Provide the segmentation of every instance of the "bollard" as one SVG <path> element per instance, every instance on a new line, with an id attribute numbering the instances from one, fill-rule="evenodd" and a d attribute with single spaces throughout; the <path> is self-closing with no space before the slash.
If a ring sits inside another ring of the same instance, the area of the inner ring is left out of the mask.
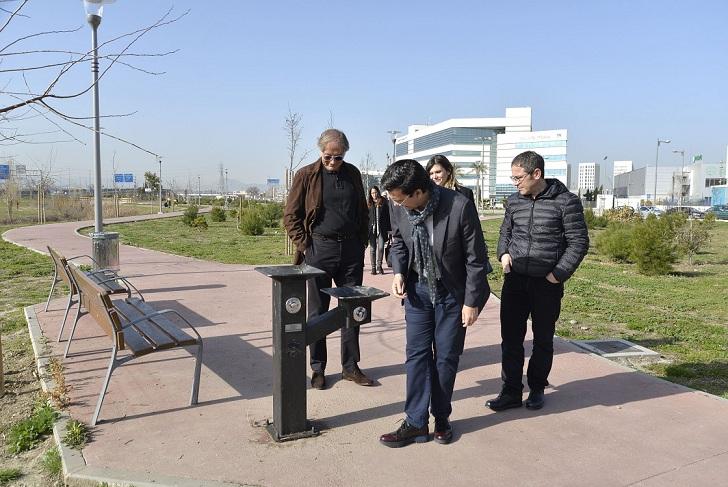
<path id="1" fill-rule="evenodd" d="M 390 295 L 375 288 L 362 286 L 327 288 L 321 290 L 338 299 L 338 307 L 307 321 L 306 298 L 306 280 L 325 275 L 323 271 L 305 264 L 276 266 L 256 267 L 255 270 L 273 279 L 272 308 L 273 348 L 273 421 L 268 424 L 268 430 L 274 440 L 280 442 L 318 435 L 318 430 L 306 419 L 306 399 L 307 379 L 306 346 L 343 327 L 359 326 L 371 322 L 371 301 Z"/>

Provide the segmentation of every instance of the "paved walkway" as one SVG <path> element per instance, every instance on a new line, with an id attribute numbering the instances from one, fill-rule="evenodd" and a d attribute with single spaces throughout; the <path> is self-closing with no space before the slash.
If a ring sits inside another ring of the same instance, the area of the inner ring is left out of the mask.
<path id="1" fill-rule="evenodd" d="M 555 361 L 545 409 L 537 412 L 520 409 L 497 413 L 484 408 L 484 401 L 498 393 L 500 387 L 498 301 L 492 297 L 476 325 L 469 330 L 454 394 L 453 426 L 456 440 L 450 445 L 426 444 L 391 450 L 378 444 L 378 435 L 395 429 L 402 414 L 404 391 L 404 322 L 399 300 L 388 298 L 374 302 L 374 321 L 361 330 L 362 367 L 379 385 L 368 389 L 340 380 L 338 333 L 329 339 L 328 391 L 308 391 L 308 417 L 325 428 L 319 437 L 280 444 L 273 443 L 260 424 L 272 415 L 271 336 L 271 281 L 248 266 L 217 264 L 123 245 L 120 252 L 123 271 L 155 306 L 176 308 L 198 327 L 206 343 L 199 406 L 187 407 L 194 360 L 186 350 L 158 353 L 122 366 L 112 378 L 98 427 L 82 454 L 88 468 L 114 479 L 127 478 L 138 486 L 150 484 L 205 485 L 205 481 L 268 486 L 315 486 L 506 485 L 642 485 L 647 486 L 728 485 L 728 401 L 635 372 L 591 355 L 566 342 L 557 340 Z M 71 416 L 89 422 L 107 364 L 109 341 L 87 317 L 82 318 L 72 349 L 75 355 L 65 361 L 67 382 L 71 387 Z M 4 235 L 5 239 L 42 251 L 49 242 L 67 255 L 90 253 L 90 240 L 75 233 L 78 222 L 13 229 Z M 65 300 L 57 299 L 46 314 L 40 304 L 34 309 L 46 336 L 55 338 Z M 365 276 L 365 284 L 388 290 L 391 276 Z M 165 480 L 170 475 L 190 482 Z M 51 339 L 56 354 L 62 348 Z"/>

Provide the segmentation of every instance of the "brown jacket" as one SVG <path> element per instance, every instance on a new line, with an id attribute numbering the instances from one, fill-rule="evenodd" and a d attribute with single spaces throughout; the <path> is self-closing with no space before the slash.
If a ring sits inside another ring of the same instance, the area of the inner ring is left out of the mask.
<path id="1" fill-rule="evenodd" d="M 296 249 L 293 264 L 299 264 L 303 262 L 303 253 L 310 242 L 312 225 L 316 220 L 318 211 L 323 205 L 322 177 L 323 165 L 320 158 L 317 161 L 298 170 L 295 174 L 291 189 L 288 195 L 283 218 L 286 230 Z M 354 166 L 344 161 L 340 170 L 346 173 L 350 178 L 355 188 L 359 202 L 358 219 L 359 237 L 362 247 L 366 246 L 368 239 L 368 228 L 369 220 L 365 194 L 360 171 Z"/>

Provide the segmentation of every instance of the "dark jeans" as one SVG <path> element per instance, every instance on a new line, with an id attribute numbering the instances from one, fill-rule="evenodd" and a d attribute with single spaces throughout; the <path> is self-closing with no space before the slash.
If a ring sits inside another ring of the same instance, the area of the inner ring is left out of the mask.
<path id="1" fill-rule="evenodd" d="M 502 290 L 500 313 L 502 345 L 502 376 L 506 389 L 513 393 L 520 394 L 523 389 L 522 379 L 524 360 L 524 349 L 523 345 L 527 328 L 527 320 L 530 315 L 532 321 L 533 341 L 533 350 L 527 370 L 528 385 L 531 390 L 540 390 L 548 385 L 548 377 L 553 363 L 553 340 L 556 322 L 559 317 L 564 288 L 563 283 L 555 284 L 549 282 L 543 277 L 530 277 L 512 271 L 504 275 L 504 282 Z"/>
<path id="2" fill-rule="evenodd" d="M 446 418 L 450 416 L 452 410 L 451 403 L 455 379 L 465 340 L 465 329 L 462 325 L 462 308 L 442 284 L 438 284 L 438 298 L 434 307 L 431 302 L 428 286 L 410 279 L 407 284 L 407 296 L 404 301 L 406 326 L 406 393 L 405 410 L 407 422 L 417 427 L 423 427 L 429 421 L 428 406 L 433 416 Z"/>
<path id="3" fill-rule="evenodd" d="M 326 272 L 326 276 L 308 280 L 307 284 L 308 292 L 308 315 L 309 319 L 324 313 L 328 311 L 331 297 L 327 294 L 320 292 L 321 288 L 331 287 L 333 280 L 337 286 L 362 285 L 364 252 L 363 246 L 358 239 L 354 238 L 339 242 L 332 240 L 324 240 L 313 238 L 305 253 L 305 262 L 310 265 Z M 354 327 L 350 329 L 341 328 L 341 351 L 342 369 L 352 371 L 360 360 L 359 339 L 359 327 Z M 324 372 L 327 361 L 326 339 L 322 339 L 310 345 L 310 362 L 313 372 Z"/>
<path id="4" fill-rule="evenodd" d="M 370 231 L 369 238 L 370 257 L 371 267 L 373 270 L 377 270 L 382 269 L 382 264 L 384 255 L 385 239 L 384 235 L 380 234 L 376 235 Z"/>

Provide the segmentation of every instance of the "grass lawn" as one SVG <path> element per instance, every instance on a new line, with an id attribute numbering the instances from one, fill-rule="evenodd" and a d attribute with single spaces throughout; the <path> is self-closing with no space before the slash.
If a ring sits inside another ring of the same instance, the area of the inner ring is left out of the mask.
<path id="1" fill-rule="evenodd" d="M 5 394 L 0 400 L 0 438 L 5 438 L 11 425 L 16 422 L 29 416 L 36 402 L 43 397 L 40 385 L 35 374 L 35 361 L 23 312 L 23 307 L 45 301 L 50 285 L 52 266 L 50 258 L 0 240 L 0 281 L 3 287 L 0 297 L 0 330 L 5 378 Z M 48 478 L 43 471 L 41 464 L 44 454 L 55 445 L 51 438 L 47 438 L 38 446 L 28 451 L 15 455 L 9 453 L 3 441 L 0 445 L 0 464 L 3 468 L 18 469 L 21 476 L 18 480 L 19 485 L 60 485 L 57 479 Z M 0 234 L 11 228 L 10 226 L 0 226 Z M 67 292 L 60 288 L 57 295 Z"/>
<path id="2" fill-rule="evenodd" d="M 245 236 L 237 229 L 235 219 L 228 218 L 226 222 L 211 222 L 207 216 L 208 230 L 201 230 L 183 225 L 181 217 L 105 226 L 105 230 L 119 232 L 121 243 L 207 260 L 225 263 L 252 264 L 288 264 L 293 258 L 285 255 L 286 237 L 282 228 L 267 228 L 262 236 Z"/>

